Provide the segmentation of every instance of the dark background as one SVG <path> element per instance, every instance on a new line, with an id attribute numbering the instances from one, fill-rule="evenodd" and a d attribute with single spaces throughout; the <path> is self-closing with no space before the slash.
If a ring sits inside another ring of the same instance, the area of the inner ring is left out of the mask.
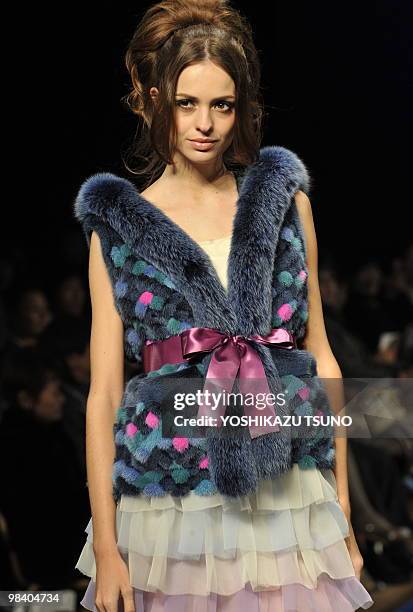
<path id="1" fill-rule="evenodd" d="M 253 26 L 263 68 L 263 90 L 267 113 L 263 144 L 281 145 L 292 149 L 305 161 L 313 180 L 311 199 L 320 253 L 331 251 L 348 273 L 363 260 L 371 256 L 378 259 L 386 269 L 392 256 L 402 253 L 411 236 L 411 199 L 409 187 L 411 173 L 410 138 L 412 95 L 410 86 L 412 57 L 411 30 L 412 4 L 398 0 L 384 0 L 375 2 L 352 3 L 236 2 Z M 129 77 L 123 63 L 124 52 L 139 18 L 150 3 L 128 2 L 83 3 L 55 9 L 38 5 L 25 11 L 21 29 L 18 25 L 12 59 L 16 61 L 16 85 L 10 102 L 18 108 L 16 150 L 10 165 L 18 177 L 12 199 L 5 202 L 6 222 L 2 224 L 2 248 L 12 251 L 15 244 L 30 252 L 31 275 L 48 265 L 51 274 L 68 265 L 87 266 L 87 253 L 80 226 L 73 218 L 73 201 L 80 184 L 91 173 L 106 170 L 125 175 L 120 154 L 135 131 L 135 117 L 120 102 L 129 89 Z"/>

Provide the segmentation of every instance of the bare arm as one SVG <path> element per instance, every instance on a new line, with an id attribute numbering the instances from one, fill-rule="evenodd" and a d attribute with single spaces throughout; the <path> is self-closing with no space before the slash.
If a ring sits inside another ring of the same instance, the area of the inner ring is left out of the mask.
<path id="1" fill-rule="evenodd" d="M 122 398 L 124 381 L 123 323 L 115 307 L 110 279 L 103 258 L 99 236 L 94 230 L 91 237 L 89 261 L 89 281 L 92 311 L 92 321 L 90 345 L 91 373 L 91 384 L 87 402 L 86 421 L 86 457 L 89 493 L 93 523 L 93 543 L 95 554 L 116 549 L 115 513 L 116 506 L 112 494 L 112 470 L 115 452 L 113 436 L 113 425 L 116 411 Z"/>
<path id="2" fill-rule="evenodd" d="M 297 209 L 303 228 L 306 243 L 308 274 L 308 321 L 306 333 L 303 344 L 305 349 L 310 351 L 316 357 L 318 375 L 322 379 L 331 407 L 335 414 L 345 415 L 345 401 L 342 382 L 342 373 L 330 346 L 325 328 L 318 276 L 318 248 L 310 200 L 304 192 L 298 191 L 295 196 Z M 340 434 L 335 436 L 335 449 L 336 453 L 334 470 L 337 486 L 338 500 L 349 523 L 350 535 L 347 543 L 356 573 L 359 578 L 363 562 L 354 535 L 350 520 L 351 514 L 348 481 L 347 448 L 347 439 L 344 432 L 341 428 L 337 430 Z"/>
<path id="3" fill-rule="evenodd" d="M 297 208 L 303 228 L 306 241 L 308 276 L 308 321 L 306 335 L 303 342 L 304 348 L 313 353 L 317 361 L 317 371 L 321 379 L 333 379 L 332 385 L 328 385 L 328 380 L 323 380 L 327 393 L 330 389 L 329 398 L 332 408 L 336 414 L 344 415 L 344 398 L 341 385 L 334 383 L 342 378 L 341 371 L 330 346 L 325 328 L 318 277 L 318 248 L 310 201 L 304 192 L 298 191 L 295 197 Z M 335 469 L 334 469 L 337 482 L 338 497 L 343 505 L 349 506 L 349 496 L 347 474 L 347 439 L 341 436 L 335 438 L 336 454 Z"/>

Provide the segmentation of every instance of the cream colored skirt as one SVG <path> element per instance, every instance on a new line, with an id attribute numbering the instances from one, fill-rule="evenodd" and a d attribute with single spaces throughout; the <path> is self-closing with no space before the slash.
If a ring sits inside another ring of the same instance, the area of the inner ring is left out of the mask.
<path id="1" fill-rule="evenodd" d="M 302 469 L 295 463 L 291 470 L 275 479 L 261 480 L 255 493 L 235 498 L 222 495 L 198 496 L 192 492 L 184 497 L 122 496 L 116 508 L 116 527 L 118 548 L 129 569 L 130 583 L 134 588 L 136 612 L 236 612 L 298 612 L 354 611 L 360 607 L 367 608 L 373 604 L 370 595 L 356 578 L 345 541 L 350 527 L 338 502 L 335 478 L 332 470 Z M 87 609 L 95 611 L 96 566 L 93 550 L 93 528 L 91 518 L 86 528 L 87 538 L 76 565 L 76 569 L 92 579 L 81 603 Z"/>

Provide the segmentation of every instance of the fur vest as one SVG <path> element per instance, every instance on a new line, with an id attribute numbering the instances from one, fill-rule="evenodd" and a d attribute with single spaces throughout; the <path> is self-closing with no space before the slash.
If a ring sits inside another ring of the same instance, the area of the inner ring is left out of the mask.
<path id="1" fill-rule="evenodd" d="M 124 325 L 124 344 L 126 356 L 141 363 L 144 340 L 162 340 L 195 326 L 214 328 L 228 334 L 267 335 L 273 327 L 285 327 L 295 336 L 297 345 L 290 351 L 254 343 L 272 391 L 281 382 L 290 400 L 285 406 L 277 406 L 275 414 L 332 415 L 327 397 L 317 374 L 317 365 L 313 354 L 302 348 L 308 314 L 308 273 L 304 235 L 293 196 L 299 189 L 309 194 L 310 178 L 306 167 L 296 154 L 280 145 L 261 148 L 259 159 L 249 166 L 235 172 L 239 192 L 228 263 L 228 290 L 224 288 L 208 255 L 187 233 L 141 195 L 131 181 L 109 173 L 98 173 L 88 178 L 81 186 L 74 204 L 74 214 L 82 226 L 89 247 L 92 229 L 98 233 L 112 286 L 115 305 Z M 206 353 L 194 363 L 166 364 L 158 370 L 133 376 L 126 384 L 114 427 L 116 455 L 113 467 L 113 492 L 116 502 L 122 494 L 156 496 L 171 495 L 182 496 L 192 491 L 199 495 L 211 495 L 218 492 L 232 496 L 254 492 L 260 478 L 272 478 L 288 470 L 297 462 L 301 468 L 331 468 L 334 464 L 334 439 L 332 427 L 327 427 L 302 435 L 289 426 L 253 439 L 249 435 L 227 436 L 223 428 L 211 427 L 204 437 L 163 437 L 161 428 L 167 382 L 179 382 L 179 377 L 204 377 L 212 354 Z"/>

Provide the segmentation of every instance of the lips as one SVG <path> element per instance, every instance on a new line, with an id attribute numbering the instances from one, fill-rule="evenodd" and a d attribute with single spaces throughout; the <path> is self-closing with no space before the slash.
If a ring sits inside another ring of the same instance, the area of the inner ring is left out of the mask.
<path id="1" fill-rule="evenodd" d="M 213 148 L 216 141 L 204 141 L 202 142 L 194 140 L 188 140 L 191 144 L 192 148 L 198 151 L 208 151 Z"/>

